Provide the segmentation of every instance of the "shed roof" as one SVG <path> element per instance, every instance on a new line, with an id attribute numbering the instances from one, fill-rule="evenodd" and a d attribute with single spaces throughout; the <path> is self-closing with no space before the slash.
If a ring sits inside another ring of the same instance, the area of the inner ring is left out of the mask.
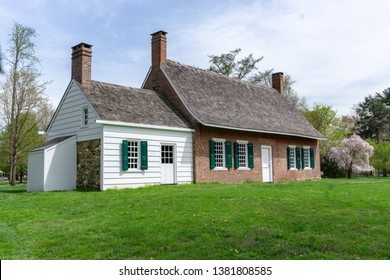
<path id="1" fill-rule="evenodd" d="M 44 150 L 49 148 L 66 140 L 69 138 L 73 137 L 75 135 L 71 135 L 69 136 L 64 136 L 55 138 L 49 141 L 38 146 L 32 150 L 31 151 L 31 152 L 34 151 Z"/>
<path id="2" fill-rule="evenodd" d="M 326 139 L 323 135 L 316 130 L 299 112 L 296 108 L 289 103 L 285 97 L 281 95 L 274 89 L 249 83 L 205 70 L 185 65 L 169 60 L 168 59 L 167 64 L 161 64 L 161 69 L 179 96 L 186 107 L 197 121 L 207 126 L 220 127 L 241 130 L 304 137 L 316 139 Z"/>

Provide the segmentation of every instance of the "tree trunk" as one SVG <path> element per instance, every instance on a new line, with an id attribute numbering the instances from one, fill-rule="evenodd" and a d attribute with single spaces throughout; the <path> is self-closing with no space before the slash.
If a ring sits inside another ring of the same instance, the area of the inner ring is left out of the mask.
<path id="1" fill-rule="evenodd" d="M 12 82 L 12 96 L 11 105 L 10 128 L 10 175 L 9 182 L 11 186 L 15 186 L 16 184 L 16 147 L 16 115 L 15 117 L 16 109 L 17 87 L 18 70 L 19 58 L 20 51 L 18 48 L 15 55 L 15 60 L 13 65 Z"/>
<path id="2" fill-rule="evenodd" d="M 348 168 L 348 172 L 347 173 L 348 179 L 351 179 L 352 177 L 353 172 L 352 169 L 352 163 L 351 163 Z"/>
<path id="3" fill-rule="evenodd" d="M 16 156 L 13 151 L 11 154 L 10 161 L 10 174 L 9 183 L 11 186 L 15 186 L 16 184 Z"/>
<path id="4" fill-rule="evenodd" d="M 352 170 L 350 169 L 348 169 L 348 174 L 347 172 L 348 179 L 351 179 L 352 177 Z"/>

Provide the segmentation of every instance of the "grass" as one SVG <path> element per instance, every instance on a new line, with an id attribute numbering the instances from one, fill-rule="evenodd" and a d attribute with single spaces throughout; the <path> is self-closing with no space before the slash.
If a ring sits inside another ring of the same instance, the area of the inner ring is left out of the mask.
<path id="1" fill-rule="evenodd" d="M 209 184 L 150 187 L 146 188 L 97 192 L 72 191 L 64 192 L 26 193 L 26 185 L 10 186 L 0 182 L 0 259 L 235 259 L 390 259 L 390 179 L 360 178 L 349 180 L 345 179 L 271 184 L 248 183 L 244 184 Z"/>

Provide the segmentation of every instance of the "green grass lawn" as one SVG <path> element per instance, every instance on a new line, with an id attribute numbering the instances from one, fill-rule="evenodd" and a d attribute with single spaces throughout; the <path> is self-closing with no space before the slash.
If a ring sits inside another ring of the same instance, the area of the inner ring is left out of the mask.
<path id="1" fill-rule="evenodd" d="M 390 259 L 390 179 L 359 178 L 350 180 L 344 179 L 272 184 L 210 184 L 148 187 L 148 188 L 94 192 L 73 191 L 63 192 L 27 193 L 25 185 L 10 186 L 0 182 L 0 259 L 234 259 Z"/>

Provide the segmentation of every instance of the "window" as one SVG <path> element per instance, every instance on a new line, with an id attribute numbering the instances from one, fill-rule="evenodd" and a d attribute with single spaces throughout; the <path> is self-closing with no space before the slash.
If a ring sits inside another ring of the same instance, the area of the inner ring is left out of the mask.
<path id="1" fill-rule="evenodd" d="M 122 140 L 122 171 L 133 170 L 148 170 L 148 158 L 147 145 L 147 141 L 129 140 Z"/>
<path id="2" fill-rule="evenodd" d="M 211 140 L 210 141 L 210 169 L 225 170 L 229 168 L 232 168 L 232 153 L 231 142 L 227 141 L 224 140 L 226 139 L 213 139 Z"/>
<path id="3" fill-rule="evenodd" d="M 310 163 L 310 147 L 303 147 L 302 150 L 302 167 L 303 169 L 310 168 L 311 168 Z"/>
<path id="4" fill-rule="evenodd" d="M 88 108 L 83 108 L 82 111 L 82 125 L 84 126 L 88 125 Z"/>
<path id="5" fill-rule="evenodd" d="M 302 149 L 302 160 L 303 158 L 302 167 L 304 169 L 313 169 L 315 166 L 315 159 L 314 148 L 306 146 L 305 145 Z"/>
<path id="6" fill-rule="evenodd" d="M 245 143 L 237 143 L 238 155 L 238 167 L 241 168 L 246 168 L 247 166 L 247 144 Z"/>
<path id="7" fill-rule="evenodd" d="M 217 167 L 223 168 L 224 166 L 224 142 L 220 141 L 215 141 L 215 167 L 219 168 Z"/>
<path id="8" fill-rule="evenodd" d="M 234 143 L 235 156 L 234 154 L 235 160 L 235 167 L 236 169 L 243 168 L 241 169 L 250 168 L 254 168 L 253 153 L 253 145 L 252 143 L 248 143 L 248 141 L 244 141 L 236 140 L 238 141 Z"/>
<path id="9" fill-rule="evenodd" d="M 138 156 L 139 154 L 138 141 L 129 141 L 128 144 L 128 149 L 127 153 L 128 159 L 128 169 L 137 169 L 138 167 Z"/>
<path id="10" fill-rule="evenodd" d="M 161 147 L 161 163 L 164 164 L 173 164 L 173 146 L 169 145 L 164 145 L 162 146 Z"/>
<path id="11" fill-rule="evenodd" d="M 300 148 L 299 148 L 295 146 L 289 146 L 287 149 L 287 157 L 288 169 L 291 170 L 299 170 L 300 168 Z"/>

